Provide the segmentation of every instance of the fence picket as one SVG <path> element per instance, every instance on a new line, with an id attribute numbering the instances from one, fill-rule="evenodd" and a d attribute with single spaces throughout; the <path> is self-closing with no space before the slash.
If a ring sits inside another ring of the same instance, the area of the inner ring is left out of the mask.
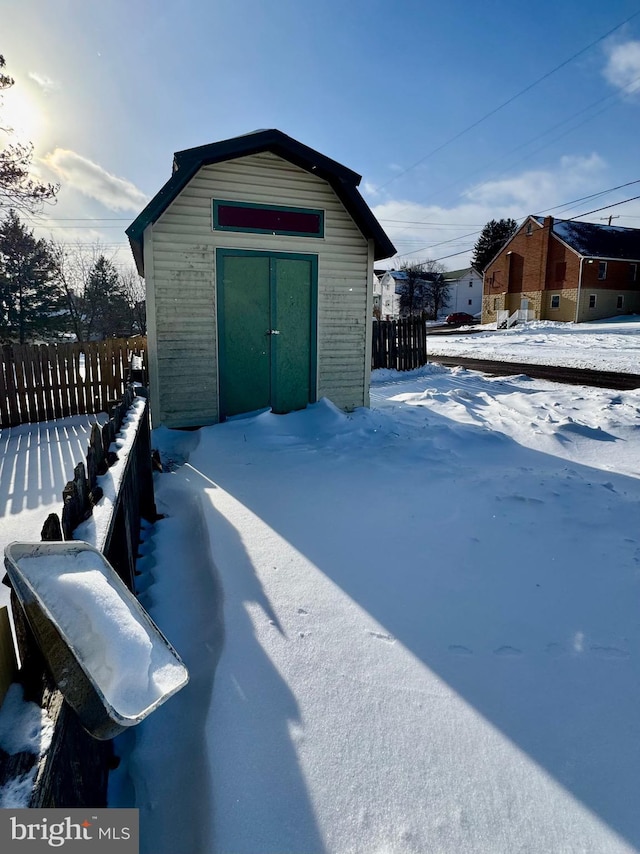
<path id="1" fill-rule="evenodd" d="M 396 321 L 385 321 L 377 320 L 373 321 L 372 349 L 372 369 L 381 368 L 389 368 L 397 370 L 410 370 L 424 365 L 427 361 L 426 332 L 424 321 L 419 318 L 404 318 Z"/>
<path id="2" fill-rule="evenodd" d="M 33 388 L 33 381 L 31 369 L 31 361 L 26 350 L 23 353 L 23 348 L 16 344 L 13 349 L 14 364 L 20 409 L 27 413 L 27 420 L 30 420 L 30 416 L 35 414 L 35 396 Z"/>
<path id="3" fill-rule="evenodd" d="M 39 345 L 4 345 L 0 352 L 0 428 L 79 414 L 89 414 L 107 411 L 110 405 L 121 396 L 130 377 L 130 358 L 134 354 L 143 356 L 143 368 L 139 373 L 143 384 L 147 384 L 146 357 L 146 338 L 113 339 L 103 342 Z"/>
<path id="4" fill-rule="evenodd" d="M 57 347 L 53 344 L 50 348 L 50 355 L 51 361 L 56 363 L 56 370 L 55 375 L 57 379 L 59 389 L 60 411 L 60 417 L 65 417 L 71 415 L 71 410 L 69 400 L 69 387 L 66 355 L 68 360 L 69 350 L 68 345 L 61 345 Z"/>
<path id="5" fill-rule="evenodd" d="M 98 353 L 98 358 L 100 377 L 102 408 L 106 408 L 109 404 L 112 398 L 111 391 L 111 352 L 112 346 L 110 340 L 106 340 Z"/>
<path id="6" fill-rule="evenodd" d="M 55 394 L 51 372 L 48 351 L 48 345 L 44 344 L 34 350 L 35 360 L 34 359 L 35 368 L 36 388 L 40 387 L 42 398 L 42 406 L 40 413 L 44 412 L 46 420 L 51 420 L 55 418 L 55 405 L 54 407 Z"/>

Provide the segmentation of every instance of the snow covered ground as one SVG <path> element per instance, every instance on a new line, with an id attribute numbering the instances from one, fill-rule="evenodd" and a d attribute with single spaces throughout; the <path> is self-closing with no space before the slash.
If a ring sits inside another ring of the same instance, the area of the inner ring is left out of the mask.
<path id="1" fill-rule="evenodd" d="M 111 803 L 141 808 L 142 852 L 157 854 L 304 852 L 409 852 L 511 854 L 515 852 L 627 852 L 640 850 L 640 818 L 636 796 L 640 765 L 640 393 L 556 385 L 523 377 L 497 378 L 433 365 L 408 374 L 374 373 L 371 408 L 346 415 L 325 401 L 285 417 L 267 413 L 190 433 L 158 431 L 155 440 L 175 471 L 157 477 L 157 502 L 166 517 L 148 529 L 140 563 L 142 600 L 192 671 L 190 685 L 116 744 L 124 760 L 112 778 Z"/>
<path id="2" fill-rule="evenodd" d="M 407 374 L 374 372 L 371 409 L 345 415 L 325 401 L 289 416 L 260 415 L 193 432 L 157 430 L 153 439 L 173 471 L 157 476 L 157 504 L 166 517 L 145 529 L 138 583 L 142 602 L 190 667 L 191 683 L 150 717 L 115 742 L 123 761 L 111 778 L 110 804 L 141 808 L 142 850 L 145 854 L 416 852 L 490 854 L 640 851 L 640 823 L 636 794 L 640 765 L 640 534 L 640 390 L 625 392 L 553 384 L 521 377 L 498 378 L 432 365 Z M 38 539 L 44 517 L 60 507 L 61 490 L 75 462 L 84 457 L 91 421 L 67 420 L 1 432 L 0 541 Z M 472 355 L 489 358 L 496 341 L 526 341 L 532 360 L 634 372 L 639 324 L 629 322 L 575 327 L 545 324 L 531 330 L 438 339 L 438 346 L 476 348 Z M 503 350 L 498 358 L 526 361 L 526 353 Z"/>
<path id="3" fill-rule="evenodd" d="M 482 331 L 469 335 L 430 336 L 428 342 L 429 359 L 434 358 L 438 355 L 446 355 L 536 364 L 548 364 L 638 374 L 640 370 L 640 316 L 625 316 L 596 322 L 576 324 L 547 321 L 537 321 L 513 327 L 509 330 L 495 330 L 495 324 L 481 327 Z"/>
<path id="4" fill-rule="evenodd" d="M 72 478 L 74 465 L 85 459 L 92 425 L 95 421 L 105 423 L 107 415 L 78 416 L 37 424 L 27 424 L 12 428 L 0 428 L 0 554 L 4 555 L 4 546 L 13 541 L 40 541 L 43 522 L 52 511 L 60 515 L 62 507 L 62 491 L 68 480 Z M 4 585 L 0 585 L 0 604 L 9 604 L 9 591 Z"/>

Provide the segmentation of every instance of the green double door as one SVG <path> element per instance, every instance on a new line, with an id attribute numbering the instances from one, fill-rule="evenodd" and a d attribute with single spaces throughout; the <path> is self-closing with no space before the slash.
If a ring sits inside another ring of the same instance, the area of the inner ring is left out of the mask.
<path id="1" fill-rule="evenodd" d="M 278 414 L 303 408 L 315 398 L 315 373 L 317 294 L 317 256 L 254 252 L 239 250 L 217 250 L 217 272 L 220 400 L 221 418 L 270 407 Z"/>

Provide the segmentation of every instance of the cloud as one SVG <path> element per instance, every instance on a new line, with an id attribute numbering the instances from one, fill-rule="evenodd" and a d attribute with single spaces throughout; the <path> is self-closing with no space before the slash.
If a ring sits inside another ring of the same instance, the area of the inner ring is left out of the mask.
<path id="1" fill-rule="evenodd" d="M 407 256 L 409 260 L 442 259 L 448 269 L 463 268 L 469 264 L 472 248 L 482 227 L 491 219 L 512 218 L 520 221 L 528 214 L 543 212 L 607 187 L 607 163 L 595 153 L 585 157 L 566 156 L 545 169 L 528 170 L 505 178 L 488 181 L 470 188 L 459 197 L 458 203 L 450 206 L 426 205 L 410 201 L 392 200 L 373 206 L 373 211 L 401 255 Z M 567 218 L 614 200 L 607 195 L 603 200 L 596 199 L 568 209 L 551 211 L 555 216 Z"/>
<path id="2" fill-rule="evenodd" d="M 526 214 L 527 210 L 545 209 L 571 199 L 573 195 L 591 187 L 593 179 L 603 174 L 607 166 L 600 156 L 594 153 L 587 157 L 573 156 L 563 156 L 557 168 L 530 170 L 517 175 L 493 181 L 487 181 L 470 189 L 464 193 L 465 197 L 473 202 L 488 206 L 509 207 L 515 206 Z"/>
<path id="3" fill-rule="evenodd" d="M 41 75 L 36 72 L 29 72 L 28 77 L 32 80 L 45 92 L 49 92 L 58 88 L 59 88 L 59 84 L 55 81 L 45 75 Z"/>
<path id="4" fill-rule="evenodd" d="M 96 200 L 112 211 L 132 211 L 137 213 L 148 201 L 148 197 L 131 182 L 113 175 L 94 162 L 70 150 L 58 148 L 42 160 L 65 183 L 71 186 L 86 196 Z"/>
<path id="5" fill-rule="evenodd" d="M 634 93 L 640 90 L 640 41 L 631 40 L 624 43 L 612 44 L 607 45 L 608 60 L 603 72 L 606 79 L 614 86 L 624 90 L 628 93 Z"/>

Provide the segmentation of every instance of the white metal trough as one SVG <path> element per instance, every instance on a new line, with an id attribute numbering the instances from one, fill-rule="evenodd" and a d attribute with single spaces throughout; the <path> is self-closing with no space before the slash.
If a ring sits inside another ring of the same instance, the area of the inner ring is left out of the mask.
<path id="1" fill-rule="evenodd" d="M 57 686 L 88 732 L 97 739 L 109 739 L 142 720 L 188 683 L 188 671 L 177 653 L 101 553 L 88 543 L 76 541 L 61 542 L 13 543 L 5 547 L 5 564 L 9 578 Z"/>

